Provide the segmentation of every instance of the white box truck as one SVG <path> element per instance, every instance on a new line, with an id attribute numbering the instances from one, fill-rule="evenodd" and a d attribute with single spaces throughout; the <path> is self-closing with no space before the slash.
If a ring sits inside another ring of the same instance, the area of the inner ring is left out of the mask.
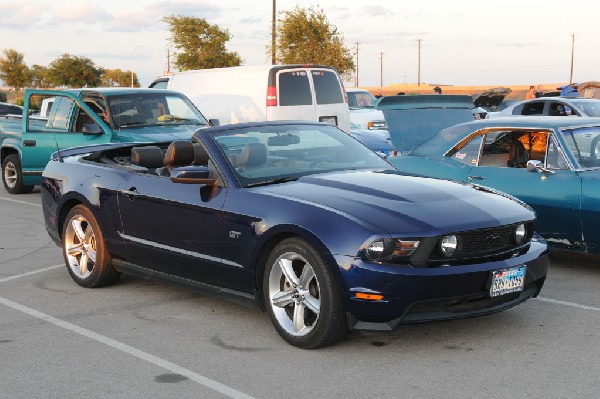
<path id="1" fill-rule="evenodd" d="M 273 66 L 246 66 L 185 71 L 166 74 L 158 77 L 150 84 L 151 88 L 176 90 L 185 94 L 208 118 L 219 119 L 221 124 L 281 120 L 306 120 L 326 122 L 339 127 L 346 132 L 350 132 L 350 120 L 346 94 L 341 80 L 336 70 L 332 67 L 317 65 L 277 65 Z"/>

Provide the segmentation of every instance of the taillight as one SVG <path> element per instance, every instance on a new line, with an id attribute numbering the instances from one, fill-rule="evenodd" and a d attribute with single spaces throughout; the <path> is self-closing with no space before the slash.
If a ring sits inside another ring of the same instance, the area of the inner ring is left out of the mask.
<path id="1" fill-rule="evenodd" d="M 267 93 L 267 97 L 266 106 L 276 106 L 278 105 L 277 100 L 277 88 L 274 86 L 268 86 Z"/>

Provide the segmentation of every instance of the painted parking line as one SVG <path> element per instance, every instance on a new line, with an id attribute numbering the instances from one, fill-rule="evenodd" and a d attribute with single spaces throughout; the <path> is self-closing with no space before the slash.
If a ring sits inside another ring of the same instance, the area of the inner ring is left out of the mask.
<path id="1" fill-rule="evenodd" d="M 64 263 L 59 265 L 56 265 L 24 273 L 17 275 L 10 276 L 2 278 L 0 278 L 0 283 L 1 283 L 9 281 L 28 276 L 36 274 L 43 272 L 60 268 L 65 267 Z"/>
<path id="2" fill-rule="evenodd" d="M 164 369 L 173 373 L 181 375 L 206 387 L 234 399 L 251 399 L 254 398 L 242 392 L 168 361 L 128 345 L 102 335 L 44 313 L 9 300 L 0 296 L 0 304 L 57 326 L 88 338 L 149 363 Z"/>
<path id="3" fill-rule="evenodd" d="M 41 204 L 37 204 L 25 201 L 17 200 L 16 199 L 0 197 L 0 200 L 2 200 L 16 203 L 29 205 L 38 207 L 42 207 L 42 205 Z"/>
<path id="4" fill-rule="evenodd" d="M 600 308 L 598 307 L 588 306 L 570 302 L 556 300 L 548 298 L 540 297 L 535 298 L 541 301 L 560 305 L 572 307 L 585 310 L 589 310 L 593 311 L 600 312 Z"/>

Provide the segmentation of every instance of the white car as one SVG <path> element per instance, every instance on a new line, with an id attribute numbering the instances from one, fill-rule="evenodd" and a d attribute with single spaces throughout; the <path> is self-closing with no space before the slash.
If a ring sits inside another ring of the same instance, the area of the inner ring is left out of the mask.
<path id="1" fill-rule="evenodd" d="M 522 101 L 511 106 L 499 112 L 491 112 L 486 115 L 487 119 L 500 117 L 521 116 L 581 116 L 600 117 L 600 100 L 588 98 L 547 97 L 541 97 L 533 99 Z"/>
<path id="2" fill-rule="evenodd" d="M 378 99 L 372 95 L 369 91 L 357 88 L 347 88 L 348 104 L 350 112 L 350 121 L 358 126 L 362 129 L 373 130 L 387 130 L 387 126 L 382 111 L 375 109 Z"/>

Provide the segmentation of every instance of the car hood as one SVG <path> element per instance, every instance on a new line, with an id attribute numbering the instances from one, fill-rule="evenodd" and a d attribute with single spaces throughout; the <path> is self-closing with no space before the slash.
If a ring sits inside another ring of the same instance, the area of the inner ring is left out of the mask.
<path id="1" fill-rule="evenodd" d="M 490 89 L 484 91 L 478 95 L 474 96 L 473 102 L 476 107 L 481 107 L 485 108 L 498 107 L 502 102 L 506 96 L 513 91 L 509 88 L 499 87 Z"/>
<path id="2" fill-rule="evenodd" d="M 433 136 L 445 128 L 457 124 L 474 120 L 472 111 L 474 105 L 470 96 L 454 95 L 425 95 L 405 96 L 384 96 L 376 107 L 382 110 L 386 121 L 393 145 L 399 152 L 404 153 Z"/>
<path id="3" fill-rule="evenodd" d="M 158 125 L 154 126 L 148 126 L 132 127 L 120 130 L 115 132 L 112 139 L 113 142 L 166 142 L 176 140 L 190 140 L 192 136 L 196 131 L 205 126 L 201 125 Z"/>
<path id="4" fill-rule="evenodd" d="M 371 130 L 355 129 L 351 129 L 349 134 L 371 149 L 377 151 L 381 151 L 390 152 L 394 150 L 394 149 L 391 143 L 391 139 L 388 131 L 384 130 Z"/>
<path id="5" fill-rule="evenodd" d="M 388 234 L 412 237 L 438 235 L 452 232 L 484 228 L 530 220 L 534 218 L 533 212 L 511 197 L 496 194 L 484 188 L 442 180 L 401 175 L 397 172 L 387 171 L 343 171 L 303 177 L 294 182 L 254 188 L 264 194 L 300 201 L 328 209 L 357 218 L 377 227 Z"/>

